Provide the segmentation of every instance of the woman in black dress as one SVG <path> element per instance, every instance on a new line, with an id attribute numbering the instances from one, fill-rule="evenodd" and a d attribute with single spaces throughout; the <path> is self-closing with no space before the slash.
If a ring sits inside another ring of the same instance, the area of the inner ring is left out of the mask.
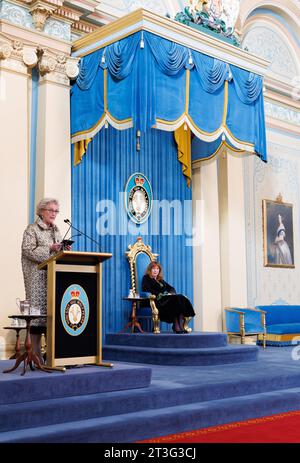
<path id="1" fill-rule="evenodd" d="M 176 294 L 176 290 L 166 282 L 163 278 L 162 268 L 160 264 L 156 262 L 151 262 L 148 266 L 142 281 L 142 291 L 151 293 L 156 296 L 156 303 L 159 313 L 160 320 L 169 323 L 173 323 L 172 328 L 175 333 L 186 333 L 182 326 L 184 317 L 195 317 L 195 312 L 188 298 L 180 294 Z"/>

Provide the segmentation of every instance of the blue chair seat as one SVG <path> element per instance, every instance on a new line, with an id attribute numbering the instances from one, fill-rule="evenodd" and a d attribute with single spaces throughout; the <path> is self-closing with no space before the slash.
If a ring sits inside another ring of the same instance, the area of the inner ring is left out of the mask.
<path id="1" fill-rule="evenodd" d="M 261 326 L 260 328 L 257 324 L 245 323 L 245 328 L 246 334 L 250 334 L 259 333 L 261 332 Z"/>
<path id="2" fill-rule="evenodd" d="M 300 333 L 300 323 L 283 323 L 279 324 L 275 324 L 267 326 L 267 333 L 270 334 L 295 334 Z"/>

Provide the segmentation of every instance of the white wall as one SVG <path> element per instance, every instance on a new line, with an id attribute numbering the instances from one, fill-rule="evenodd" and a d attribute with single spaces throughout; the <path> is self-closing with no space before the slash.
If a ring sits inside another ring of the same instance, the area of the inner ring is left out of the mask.
<path id="1" fill-rule="evenodd" d="M 0 279 L 1 283 L 0 314 L 0 359 L 1 357 L 1 348 L 7 343 L 12 345 L 15 339 L 13 333 L 3 330 L 3 326 L 11 325 L 7 315 L 16 312 L 17 308 L 15 301 L 16 297 L 24 298 L 24 291 L 20 260 L 20 253 L 23 231 L 27 224 L 28 212 L 29 135 L 28 128 L 29 99 L 27 69 L 22 73 L 6 71 L 2 66 L 0 71 L 1 91 L 0 103 L 1 121 L 0 128 L 1 150 L 0 186 L 1 208 L 1 223 L 0 230 L 1 258 Z"/>
<path id="2" fill-rule="evenodd" d="M 247 243 L 246 247 L 247 257 L 248 305 L 254 305 L 275 303 L 280 301 L 291 304 L 299 304 L 300 298 L 300 216 L 299 212 L 300 204 L 300 137 L 287 136 L 275 131 L 267 131 L 268 143 L 268 164 L 262 163 L 257 159 L 250 159 L 245 164 L 245 188 L 247 236 Z M 294 251 L 295 269 L 283 268 L 263 267 L 263 232 L 262 203 L 263 199 L 275 200 L 280 192 L 284 202 L 293 204 L 294 240 Z"/>

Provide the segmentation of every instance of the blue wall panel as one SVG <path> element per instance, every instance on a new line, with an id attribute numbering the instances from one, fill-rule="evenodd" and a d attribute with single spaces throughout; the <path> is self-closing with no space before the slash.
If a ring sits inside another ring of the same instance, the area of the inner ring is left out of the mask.
<path id="1" fill-rule="evenodd" d="M 145 244 L 149 244 L 154 252 L 159 254 L 159 260 L 163 266 L 165 279 L 180 292 L 187 295 L 192 301 L 193 295 L 193 277 L 191 237 L 192 223 L 191 190 L 187 185 L 177 158 L 177 149 L 171 132 L 165 132 L 153 129 L 141 134 L 141 150 L 136 152 L 136 135 L 133 129 L 122 131 L 109 127 L 100 131 L 89 145 L 88 150 L 81 163 L 72 168 L 72 220 L 75 227 L 82 230 L 100 243 L 102 252 L 111 252 L 114 256 L 103 264 L 103 307 L 104 333 L 120 331 L 127 323 L 130 312 L 130 303 L 121 299 L 127 296 L 130 286 L 129 266 L 125 254 L 129 244 L 133 244 L 138 236 L 142 237 Z M 123 195 L 128 178 L 135 172 L 142 172 L 149 180 L 153 190 L 154 207 L 149 219 L 143 224 L 136 224 L 130 221 L 125 208 Z M 77 238 L 73 249 L 83 251 L 99 251 L 99 246 L 82 236 Z M 167 329 L 168 325 L 163 324 L 163 329 Z"/>

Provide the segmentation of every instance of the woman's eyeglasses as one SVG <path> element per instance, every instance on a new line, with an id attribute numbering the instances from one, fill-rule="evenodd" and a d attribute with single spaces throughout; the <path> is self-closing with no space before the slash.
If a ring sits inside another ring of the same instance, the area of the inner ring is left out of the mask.
<path id="1" fill-rule="evenodd" d="M 59 212 L 59 210 L 49 209 L 45 208 L 44 210 L 49 211 L 47 212 L 52 212 L 56 214 L 60 213 Z"/>

